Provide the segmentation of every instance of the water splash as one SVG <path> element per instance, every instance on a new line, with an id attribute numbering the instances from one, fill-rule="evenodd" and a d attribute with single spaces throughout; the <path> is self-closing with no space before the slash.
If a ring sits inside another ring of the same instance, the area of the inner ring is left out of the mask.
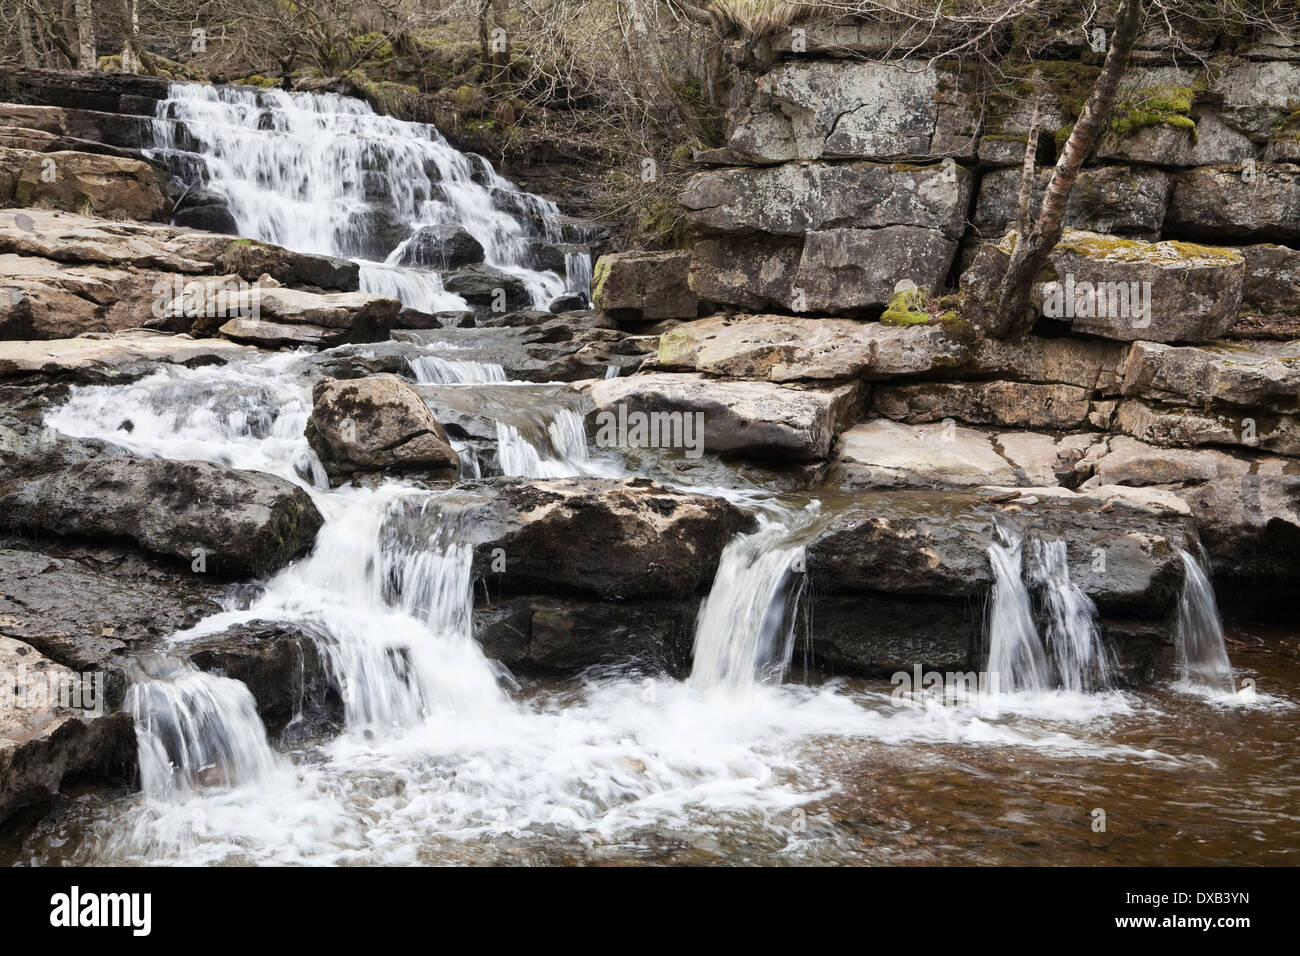
<path id="1" fill-rule="evenodd" d="M 1179 549 L 1185 571 L 1184 587 L 1180 598 L 1176 641 L 1179 682 L 1229 692 L 1234 688 L 1232 670 L 1227 652 L 1222 624 L 1212 586 L 1198 561 L 1187 550 Z"/>

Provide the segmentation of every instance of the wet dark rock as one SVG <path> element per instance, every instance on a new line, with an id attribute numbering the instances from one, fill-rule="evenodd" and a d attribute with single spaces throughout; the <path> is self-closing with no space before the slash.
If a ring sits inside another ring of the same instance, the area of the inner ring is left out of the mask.
<path id="1" fill-rule="evenodd" d="M 446 290 L 460 296 L 478 312 L 500 312 L 525 308 L 532 302 L 529 291 L 522 279 L 491 266 L 477 265 L 446 274 L 443 281 Z"/>
<path id="2" fill-rule="evenodd" d="M 461 528 L 474 547 L 474 569 L 493 593 L 572 594 L 617 601 L 648 598 L 675 598 L 704 591 L 711 585 L 722 548 L 738 532 L 752 528 L 754 519 L 723 499 L 665 488 L 647 479 L 564 478 L 544 480 L 497 479 L 462 483 L 458 487 L 474 498 L 467 503 Z M 430 538 L 417 504 L 397 518 L 398 533 L 423 542 Z"/>
<path id="3" fill-rule="evenodd" d="M 1253 591 L 1260 598 L 1290 607 L 1290 587 L 1300 586 L 1300 569 L 1295 558 L 1300 552 L 1300 474 L 1279 476 L 1244 475 L 1239 478 L 1216 479 L 1187 489 L 1179 494 L 1189 502 L 1200 529 L 1200 538 L 1210 556 L 1214 581 L 1229 583 L 1239 590 Z"/>
<path id="4" fill-rule="evenodd" d="M 453 225 L 420 226 L 407 241 L 401 256 L 399 265 L 443 269 L 452 269 L 483 262 L 485 253 L 482 245 L 466 229 Z"/>
<path id="5" fill-rule="evenodd" d="M 75 705 L 93 701 L 94 687 L 80 675 L 49 660 L 24 642 L 0 636 L 0 673 L 4 674 L 6 696 L 21 694 L 25 705 L 0 707 L 0 823 L 20 808 L 43 802 L 56 795 L 65 783 L 129 779 L 135 756 L 135 737 L 131 715 Z M 66 687 L 68 698 L 49 699 L 52 686 L 61 695 Z"/>
<path id="6" fill-rule="evenodd" d="M 1177 515 L 1159 516 L 1121 505 L 1106 509 L 1044 497 L 1009 514 L 982 501 L 978 496 L 959 492 L 897 492 L 859 495 L 808 548 L 808 566 L 818 591 L 836 594 L 866 592 L 924 598 L 982 600 L 994 581 L 986 550 L 996 539 L 995 521 L 1017 529 L 1028 539 L 1065 540 L 1072 579 L 1097 605 L 1103 615 L 1160 619 L 1171 613 L 1181 592 L 1183 569 L 1176 548 L 1194 547 L 1195 534 L 1185 519 Z M 1033 548 L 1025 546 L 1026 571 L 1034 574 Z"/>
<path id="7" fill-rule="evenodd" d="M 553 313 L 563 313 L 584 310 L 587 305 L 587 297 L 580 293 L 565 293 L 549 302 L 548 309 Z"/>
<path id="8" fill-rule="evenodd" d="M 150 552 L 189 563 L 201 560 L 206 572 L 220 577 L 270 573 L 309 548 L 323 520 L 305 491 L 282 479 L 261 473 L 234 470 L 205 462 L 141 458 L 104 442 L 66 438 L 12 421 L 0 423 L 0 448 L 4 453 L 0 471 L 0 526 L 12 531 L 43 532 L 102 541 L 130 540 Z"/>
<path id="9" fill-rule="evenodd" d="M 516 596 L 482 602 L 475 610 L 476 637 L 487 655 L 521 674 L 570 674 L 592 666 L 607 665 L 682 675 L 688 672 L 699 600 L 590 601 L 575 597 Z"/>
<path id="10" fill-rule="evenodd" d="M 329 638 L 308 629 L 306 625 L 256 621 L 186 642 L 173 648 L 201 670 L 242 682 L 250 691 L 269 736 L 285 746 L 338 733 L 343 727 L 344 709 L 339 687 L 321 643 Z"/>
<path id="11" fill-rule="evenodd" d="M 104 671 L 106 699 L 111 708 L 120 704 L 124 685 L 125 654 L 151 645 L 219 610 L 216 599 L 224 588 L 218 580 L 165 566 L 128 548 L 116 546 L 88 546 L 55 539 L 40 540 L 7 535 L 0 539 L 0 635 L 28 643 L 53 661 L 79 672 Z"/>

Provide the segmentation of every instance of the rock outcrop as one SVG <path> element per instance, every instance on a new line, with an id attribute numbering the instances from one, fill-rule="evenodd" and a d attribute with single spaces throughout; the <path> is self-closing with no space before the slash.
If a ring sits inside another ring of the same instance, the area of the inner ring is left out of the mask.
<path id="1" fill-rule="evenodd" d="M 105 442 L 67 438 L 12 420 L 0 421 L 0 447 L 5 452 L 0 472 L 0 526 L 12 531 L 42 532 L 108 542 L 128 540 L 149 552 L 181 561 L 219 576 L 257 575 L 273 571 L 309 548 L 323 520 L 305 492 L 285 480 L 265 474 L 234 470 L 206 462 L 142 458 Z"/>

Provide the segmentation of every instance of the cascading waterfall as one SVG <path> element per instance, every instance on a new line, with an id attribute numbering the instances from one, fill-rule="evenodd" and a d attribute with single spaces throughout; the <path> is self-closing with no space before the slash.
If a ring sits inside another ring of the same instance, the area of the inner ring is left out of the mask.
<path id="1" fill-rule="evenodd" d="M 135 681 L 127 690 L 123 708 L 133 715 L 136 729 L 142 789 L 152 798 L 163 799 L 186 795 L 203 786 L 233 786 L 254 782 L 274 769 L 280 759 L 270 748 L 251 693 L 241 682 L 185 668 L 173 668 L 171 672 Z"/>
<path id="2" fill-rule="evenodd" d="M 1030 590 L 1024 579 L 1024 541 L 1015 530 L 997 525 L 999 539 L 987 549 L 995 578 L 987 622 L 988 670 L 997 677 L 999 691 L 1043 692 L 1055 687 L 1074 694 L 1088 694 L 1111 690 L 1114 686 L 1112 653 L 1101 636 L 1095 604 L 1070 577 L 1067 546 L 1063 540 L 1032 540 L 1033 565 L 1032 584 L 1040 596 L 1045 625 L 1043 637 L 1039 636 Z"/>
<path id="3" fill-rule="evenodd" d="M 1227 651 L 1222 624 L 1212 586 L 1200 564 L 1187 550 L 1179 549 L 1185 571 L 1184 587 L 1180 598 L 1176 641 L 1178 674 L 1180 682 L 1231 692 L 1234 688 L 1232 670 Z"/>
<path id="4" fill-rule="evenodd" d="M 484 248 L 486 262 L 521 279 L 539 308 L 568 288 L 585 291 L 581 254 L 573 253 L 574 274 L 564 277 L 529 267 L 537 243 L 559 243 L 564 238 L 558 208 L 548 200 L 520 191 L 480 157 L 459 153 L 431 126 L 378 115 L 363 101 L 334 94 L 293 93 L 242 87 L 172 84 L 168 99 L 159 103 L 153 125 L 154 148 L 151 153 L 187 182 L 204 186 L 224 197 L 241 235 L 305 252 L 363 259 L 362 290 L 398 297 L 407 306 L 429 312 L 465 307 L 464 300 L 445 291 L 437 272 L 401 267 L 396 260 L 403 242 L 419 226 L 453 225 L 464 229 Z"/>
<path id="5" fill-rule="evenodd" d="M 1040 586 L 1047 615 L 1046 641 L 1060 686 L 1069 693 L 1090 693 L 1113 689 L 1111 653 L 1104 643 L 1097 622 L 1097 611 L 1093 602 L 1070 578 L 1067 549 L 1064 540 L 1034 541 L 1038 576 L 1036 583 Z"/>
<path id="6" fill-rule="evenodd" d="M 590 251 L 584 250 L 566 252 L 565 259 L 567 280 L 565 291 L 587 295 L 590 291 L 593 272 L 593 266 Z"/>
<path id="7" fill-rule="evenodd" d="M 696 626 L 691 684 L 703 689 L 721 689 L 731 693 L 742 692 L 756 684 L 776 682 L 787 673 L 793 650 L 799 607 L 806 585 L 806 575 L 794 569 L 805 551 L 788 523 L 763 517 L 756 532 L 736 538 L 724 548 L 710 593 L 701 606 Z"/>
<path id="8" fill-rule="evenodd" d="M 990 544 L 988 551 L 994 579 L 987 624 L 988 646 L 987 668 L 997 679 L 997 687 L 1001 692 L 1042 691 L 1051 688 L 1051 671 L 1036 628 L 1030 596 L 1022 576 L 1023 560 L 1022 539 L 1015 531 L 999 526 L 997 532 L 1002 541 Z"/>
<path id="9" fill-rule="evenodd" d="M 502 365 L 495 363 L 486 363 L 469 360 L 457 360 L 428 355 L 422 355 L 408 359 L 408 366 L 417 382 L 423 384 L 459 384 L 504 383 L 508 380 Z"/>

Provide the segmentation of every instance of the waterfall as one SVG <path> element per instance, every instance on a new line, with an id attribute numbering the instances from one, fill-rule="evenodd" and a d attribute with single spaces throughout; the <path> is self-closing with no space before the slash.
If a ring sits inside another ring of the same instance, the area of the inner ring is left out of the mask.
<path id="1" fill-rule="evenodd" d="M 483 383 L 503 383 L 508 380 L 501 364 L 480 362 L 469 360 L 452 360 L 430 355 L 408 358 L 408 366 L 417 382 L 423 384 L 460 384 Z"/>
<path id="2" fill-rule="evenodd" d="M 565 256 L 566 274 L 566 291 L 586 295 L 590 295 L 593 266 L 590 252 L 585 248 L 580 251 L 568 251 Z"/>
<path id="3" fill-rule="evenodd" d="M 1185 550 L 1179 549 L 1185 571 L 1184 587 L 1180 598 L 1176 642 L 1179 681 L 1231 692 L 1235 689 L 1220 616 L 1211 583 L 1197 560 Z"/>
<path id="4" fill-rule="evenodd" d="M 256 781 L 275 767 L 279 759 L 271 749 L 252 697 L 244 683 L 185 668 L 165 676 L 133 682 L 126 694 L 123 708 L 134 716 L 142 790 L 154 799 L 170 799 L 209 785 L 230 786 Z"/>
<path id="5" fill-rule="evenodd" d="M 805 590 L 806 575 L 795 570 L 804 553 L 803 543 L 796 543 L 790 525 L 761 516 L 759 531 L 737 537 L 724 548 L 710 593 L 701 606 L 696 626 L 691 682 L 702 689 L 722 688 L 733 693 L 760 683 L 778 682 L 786 673 L 792 656 L 799 606 Z"/>
<path id="6" fill-rule="evenodd" d="M 486 262 L 524 281 L 535 306 L 543 308 L 577 279 L 529 268 L 538 244 L 556 244 L 564 238 L 558 209 L 551 201 L 520 191 L 481 157 L 456 151 L 435 127 L 376 114 L 366 102 L 334 94 L 293 93 L 244 87 L 173 84 L 155 112 L 151 155 L 166 162 L 174 175 L 224 196 L 241 235 L 304 252 L 364 259 L 362 281 L 364 290 L 399 297 L 407 306 L 429 312 L 466 306 L 463 299 L 444 290 L 436 272 L 396 266 L 389 257 L 420 226 L 453 225 L 465 230 L 483 247 Z"/>
<path id="7" fill-rule="evenodd" d="M 552 409 L 543 429 L 533 428 L 525 432 L 513 424 L 497 421 L 498 454 L 502 473 L 506 475 L 549 478 L 574 476 L 588 473 L 589 456 L 583 417 L 571 408 Z"/>
<path id="8" fill-rule="evenodd" d="M 1004 692 L 1048 690 L 1051 686 L 1051 673 L 1035 624 L 1030 596 L 1022 576 L 1023 554 L 1021 537 L 1013 530 L 999 526 L 997 531 L 1001 541 L 990 544 L 988 552 L 994 576 L 994 583 L 987 622 L 988 670 L 997 676 L 999 690 Z"/>
<path id="9" fill-rule="evenodd" d="M 1066 543 L 1060 540 L 1034 542 L 1039 579 L 1035 583 L 1040 586 L 1047 615 L 1046 641 L 1060 685 L 1068 692 L 1090 693 L 1113 688 L 1111 655 L 1101 638 L 1095 604 L 1070 578 Z"/>

